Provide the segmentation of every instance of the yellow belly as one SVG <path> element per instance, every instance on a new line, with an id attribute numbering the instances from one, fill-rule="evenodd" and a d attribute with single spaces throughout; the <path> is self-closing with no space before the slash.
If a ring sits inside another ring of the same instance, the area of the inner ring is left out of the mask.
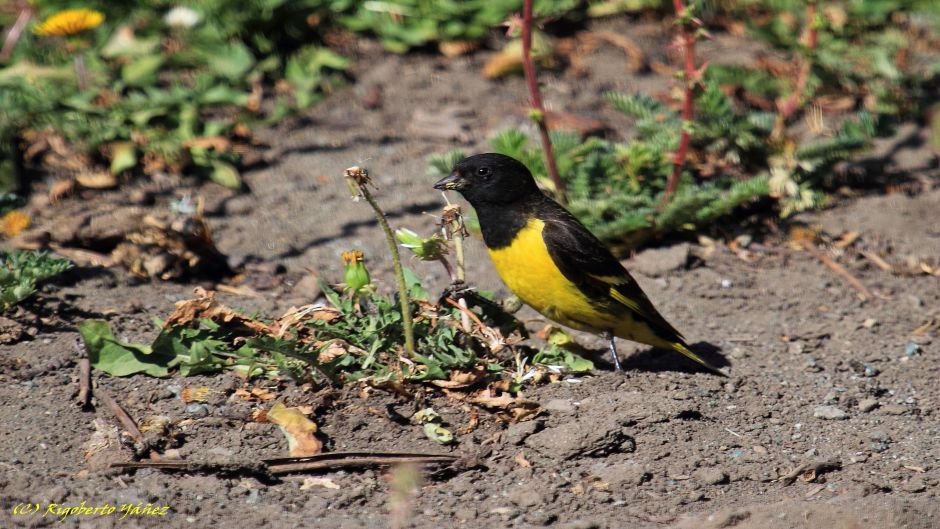
<path id="1" fill-rule="evenodd" d="M 545 316 L 563 325 L 577 329 L 596 332 L 618 327 L 620 317 L 597 310 L 586 296 L 572 283 L 567 279 L 555 265 L 545 246 L 542 236 L 543 222 L 532 218 L 508 247 L 488 251 L 497 271 L 509 289 L 524 302 Z"/>

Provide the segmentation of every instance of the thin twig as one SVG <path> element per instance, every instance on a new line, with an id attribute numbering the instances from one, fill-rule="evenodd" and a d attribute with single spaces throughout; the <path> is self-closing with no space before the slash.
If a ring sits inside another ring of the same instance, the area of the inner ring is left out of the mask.
<path id="1" fill-rule="evenodd" d="M 658 209 L 664 209 L 677 189 L 687 156 L 691 140 L 690 129 L 692 123 L 694 111 L 694 90 L 696 82 L 695 49 L 696 36 L 694 30 L 694 20 L 687 12 L 683 0 L 673 0 L 684 56 L 684 70 L 682 76 L 685 84 L 681 117 L 682 119 L 680 138 L 678 147 L 673 157 L 673 171 L 668 178 L 664 194 Z"/>
<path id="2" fill-rule="evenodd" d="M 386 466 L 405 463 L 439 465 L 455 463 L 459 458 L 453 455 L 441 454 L 430 454 L 403 452 L 335 452 L 306 457 L 265 459 L 260 461 L 237 461 L 224 462 L 169 460 L 124 462 L 111 464 L 111 468 L 132 469 L 147 468 L 194 473 L 199 472 L 260 474 L 270 476 L 291 473 L 330 470 L 345 468 L 365 468 L 379 466 Z"/>
<path id="3" fill-rule="evenodd" d="M 786 474 L 777 479 L 786 485 L 792 484 L 797 478 L 804 474 L 811 473 L 812 479 L 814 479 L 821 474 L 842 468 L 841 460 L 836 459 L 831 459 L 802 464 L 796 467 Z"/>
<path id="4" fill-rule="evenodd" d="M 79 379 L 79 389 L 76 404 L 83 409 L 87 408 L 90 402 L 91 390 L 91 380 L 90 376 L 91 372 L 90 360 L 87 358 L 81 358 L 78 363 Z"/>
<path id="5" fill-rule="evenodd" d="M 135 441 L 141 444 L 145 444 L 145 438 L 138 428 L 135 422 L 119 403 L 118 403 L 99 387 L 96 393 L 96 397 L 110 409 L 124 428 L 131 436 Z"/>
<path id="6" fill-rule="evenodd" d="M 549 175 L 555 188 L 555 198 L 564 204 L 566 198 L 566 189 L 558 171 L 557 164 L 545 119 L 545 110 L 540 95 L 535 67 L 531 54 L 533 6 L 533 0 L 524 0 L 523 6 L 522 35 L 522 57 L 524 74 L 529 92 L 532 111 L 530 116 L 536 124 L 538 129 Z"/>
<path id="7" fill-rule="evenodd" d="M 806 251 L 829 268 L 841 276 L 852 286 L 859 292 L 860 296 L 863 300 L 869 299 L 873 297 L 872 293 L 866 286 L 843 267 L 813 245 L 812 241 L 803 241 L 802 245 Z"/>
<path id="8" fill-rule="evenodd" d="M 894 273 L 894 268 L 887 262 L 874 252 L 863 250 L 860 253 L 865 257 L 871 261 L 879 268 L 884 271 L 890 272 Z"/>

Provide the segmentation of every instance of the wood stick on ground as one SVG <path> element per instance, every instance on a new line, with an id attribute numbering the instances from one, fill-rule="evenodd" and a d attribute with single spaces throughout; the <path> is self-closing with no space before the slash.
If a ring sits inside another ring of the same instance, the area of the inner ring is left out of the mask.
<path id="1" fill-rule="evenodd" d="M 79 379 L 79 389 L 76 403 L 80 408 L 84 409 L 88 407 L 90 403 L 91 389 L 91 371 L 90 360 L 87 358 L 81 358 L 78 363 Z"/>
<path id="2" fill-rule="evenodd" d="M 111 464 L 112 468 L 132 469 L 149 468 L 194 473 L 198 472 L 233 473 L 273 476 L 290 473 L 332 470 L 346 468 L 367 468 L 379 466 L 387 466 L 405 463 L 437 465 L 449 465 L 458 461 L 458 457 L 446 454 L 433 454 L 402 452 L 333 452 L 304 457 L 266 459 L 259 461 L 247 461 L 207 462 L 170 460 L 124 462 Z"/>
<path id="3" fill-rule="evenodd" d="M 802 243 L 803 248 L 811 255 L 821 262 L 826 266 L 841 276 L 852 286 L 859 292 L 860 297 L 864 300 L 873 298 L 873 295 L 869 289 L 859 280 L 838 263 L 833 260 L 827 255 L 816 247 L 811 241 L 804 240 Z"/>
<path id="4" fill-rule="evenodd" d="M 813 477 L 809 481 L 813 480 L 818 476 L 827 472 L 842 469 L 841 461 L 837 459 L 831 459 L 801 464 L 786 474 L 780 477 L 778 481 L 782 482 L 786 485 L 790 485 L 799 477 L 808 473 Z"/>
<path id="5" fill-rule="evenodd" d="M 113 399 L 105 392 L 99 388 L 96 392 L 96 397 L 110 409 L 124 428 L 132 437 L 137 443 L 145 444 L 145 438 L 138 428 L 135 422 L 125 410 Z"/>
<path id="6" fill-rule="evenodd" d="M 882 258 L 874 252 L 864 250 L 860 253 L 869 260 L 879 268 L 884 271 L 890 272 L 894 273 L 894 268 Z"/>

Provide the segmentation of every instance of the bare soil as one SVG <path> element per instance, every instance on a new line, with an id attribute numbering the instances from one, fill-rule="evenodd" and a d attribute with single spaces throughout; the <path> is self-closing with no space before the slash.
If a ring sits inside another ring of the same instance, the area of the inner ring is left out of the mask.
<path id="1" fill-rule="evenodd" d="M 389 476 L 382 470 L 325 473 L 335 489 L 294 476 L 272 483 L 245 476 L 104 470 L 84 458 L 98 419 L 115 422 L 105 405 L 84 412 L 73 403 L 80 346 L 74 325 L 89 317 L 106 317 L 122 339 L 144 342 L 156 334 L 151 318 L 166 316 L 175 301 L 191 296 L 194 284 L 140 282 L 118 269 L 76 271 L 66 285 L 48 287 L 16 317 L 32 335 L 0 348 L 0 527 L 58 526 L 53 516 L 12 514 L 17 504 L 169 505 L 166 517 L 70 518 L 69 527 L 159 526 L 368 528 L 375 527 L 563 527 L 567 528 L 674 527 L 679 528 L 940 527 L 940 385 L 940 277 L 896 274 L 880 269 L 856 250 L 877 250 L 894 264 L 940 257 L 940 191 L 933 156 L 915 140 L 922 132 L 910 127 L 899 138 L 883 143 L 885 182 L 918 182 L 909 192 L 846 192 L 832 208 L 795 218 L 834 238 L 853 229 L 861 236 L 849 249 L 830 254 L 875 294 L 867 300 L 815 257 L 787 245 L 786 226 L 743 233 L 755 241 L 742 253 L 700 244 L 646 251 L 637 258 L 637 279 L 659 308 L 691 341 L 711 344 L 730 369 L 729 380 L 700 372 L 677 356 L 621 342 L 627 374 L 614 374 L 601 355 L 595 374 L 528 388 L 524 396 L 542 403 L 544 412 L 531 421 L 508 425 L 481 411 L 479 426 L 445 449 L 426 439 L 420 427 L 400 424 L 395 418 L 431 404 L 456 431 L 470 422 L 472 409 L 431 391 L 411 398 L 351 387 L 334 393 L 284 382 L 273 388 L 288 405 L 311 405 L 328 450 L 451 452 L 479 457 L 479 467 L 455 473 L 426 475 L 408 515 L 391 514 Z M 234 195 L 212 184 L 175 183 L 143 209 L 158 210 L 179 197 L 203 195 L 218 248 L 247 266 L 247 283 L 265 295 L 255 298 L 218 294 L 229 305 L 272 316 L 311 295 L 294 285 L 308 268 L 335 282 L 340 280 L 339 251 L 362 248 L 382 288 L 390 288 L 390 264 L 381 234 L 366 206 L 352 203 L 339 175 L 355 164 L 370 166 L 393 225 L 429 233 L 442 200 L 426 173 L 426 155 L 459 146 L 470 152 L 485 150 L 485 138 L 501 127 L 525 123 L 523 80 L 486 81 L 478 74 L 488 52 L 452 59 L 421 55 L 389 56 L 364 41 L 354 84 L 338 91 L 304 117 L 263 132 L 269 165 L 246 174 L 251 194 Z M 274 425 L 253 422 L 251 412 L 266 405 L 233 396 L 245 383 L 230 373 L 186 379 L 116 378 L 94 373 L 96 386 L 116 398 L 136 420 L 163 415 L 178 423 L 184 435 L 179 454 L 189 459 L 263 458 L 287 455 L 286 441 Z M 548 105 L 602 119 L 626 137 L 630 129 L 602 99 L 606 89 L 664 92 L 671 81 L 655 74 L 629 74 L 622 51 L 605 45 L 583 58 L 584 71 L 577 77 L 567 70 L 544 75 Z M 133 193 L 126 190 L 69 199 L 67 204 L 35 212 L 40 223 L 66 223 L 75 210 L 123 205 Z M 634 34 L 650 57 L 665 61 L 661 26 L 618 19 L 595 27 Z M 705 59 L 744 61 L 752 59 L 761 47 L 740 38 L 722 36 L 705 46 Z M 480 288 L 503 289 L 477 240 L 469 242 L 470 280 Z M 207 386 L 214 391 L 206 407 L 187 408 L 177 394 L 186 387 Z M 446 279 L 435 266 L 411 263 L 433 286 L 443 288 Z M 579 334 L 585 344 L 603 351 L 599 339 Z M 113 460 L 130 459 L 130 451 L 116 446 Z M 713 235 L 740 235 L 730 227 Z"/>

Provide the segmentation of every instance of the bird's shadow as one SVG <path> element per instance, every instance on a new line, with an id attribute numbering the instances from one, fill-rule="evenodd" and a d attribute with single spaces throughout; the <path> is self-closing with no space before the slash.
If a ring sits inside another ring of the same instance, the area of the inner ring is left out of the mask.
<path id="1" fill-rule="evenodd" d="M 648 348 L 625 358 L 621 356 L 621 364 L 624 371 L 661 372 L 702 373 L 716 375 L 714 373 L 677 352 L 660 348 Z M 730 361 L 721 353 L 722 349 L 718 346 L 707 342 L 690 343 L 690 349 L 704 360 L 719 369 L 732 366 Z M 598 352 L 595 363 L 600 369 L 613 369 L 613 364 L 608 351 L 606 349 Z"/>

